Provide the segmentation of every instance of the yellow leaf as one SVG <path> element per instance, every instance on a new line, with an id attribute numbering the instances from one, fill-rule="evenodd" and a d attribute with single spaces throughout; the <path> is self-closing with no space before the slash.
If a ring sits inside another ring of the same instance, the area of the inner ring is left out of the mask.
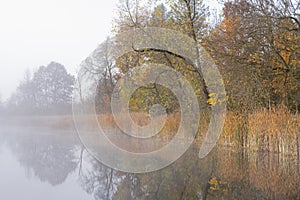
<path id="1" fill-rule="evenodd" d="M 208 98 L 207 103 L 213 106 L 215 106 L 217 102 L 216 94 L 215 93 L 211 93 L 207 96 L 209 96 L 209 100 Z"/>

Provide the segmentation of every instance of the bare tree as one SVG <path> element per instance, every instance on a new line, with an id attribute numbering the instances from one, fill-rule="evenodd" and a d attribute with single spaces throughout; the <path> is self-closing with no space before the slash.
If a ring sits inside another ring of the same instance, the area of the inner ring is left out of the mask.
<path id="1" fill-rule="evenodd" d="M 96 107 L 98 112 L 108 112 L 110 109 L 110 101 L 111 97 L 117 78 L 118 71 L 115 65 L 115 61 L 112 56 L 113 48 L 114 47 L 113 42 L 110 38 L 107 38 L 105 42 L 98 46 L 98 48 L 87 58 L 85 60 L 82 64 L 82 69 L 80 79 L 82 76 L 94 78 L 98 79 L 95 80 L 97 89 L 96 100 Z"/>

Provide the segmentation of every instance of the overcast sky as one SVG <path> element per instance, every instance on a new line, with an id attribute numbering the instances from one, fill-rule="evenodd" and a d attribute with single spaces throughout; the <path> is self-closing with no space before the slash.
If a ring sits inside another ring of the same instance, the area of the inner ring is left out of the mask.
<path id="1" fill-rule="evenodd" d="M 49 64 L 52 60 L 65 65 L 67 70 L 74 75 L 79 64 L 108 36 L 111 29 L 113 16 L 116 12 L 116 2 L 119 0 L 0 0 L 0 94 L 4 100 L 14 91 L 19 83 L 24 77 L 25 69 L 36 70 L 39 66 Z"/>
<path id="2" fill-rule="evenodd" d="M 112 26 L 111 22 L 115 7 L 116 0 L 51 0 L 0 0 L 0 93 L 3 99 L 7 98 L 23 78 L 27 68 L 32 71 L 42 65 L 48 65 L 52 60 L 65 65 L 68 71 L 74 74 L 81 61 L 85 58 L 107 37 Z"/>

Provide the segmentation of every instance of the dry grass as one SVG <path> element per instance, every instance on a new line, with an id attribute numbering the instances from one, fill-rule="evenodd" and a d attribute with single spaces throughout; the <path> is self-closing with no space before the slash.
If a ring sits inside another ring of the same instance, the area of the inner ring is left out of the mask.
<path id="1" fill-rule="evenodd" d="M 282 108 L 268 110 L 264 109 L 256 112 L 249 116 L 249 146 L 254 150 L 265 150 L 273 152 L 288 154 L 292 153 L 293 154 L 297 152 L 299 147 L 300 127 L 300 117 L 291 114 L 286 108 Z"/>
<path id="2" fill-rule="evenodd" d="M 235 134 L 239 131 L 240 122 L 242 122 L 242 117 L 231 112 L 227 112 L 227 113 L 224 126 L 223 128 L 223 132 L 220 138 L 219 143 L 220 144 L 230 146 L 234 146 L 235 142 L 236 142 L 236 138 Z"/>
<path id="3" fill-rule="evenodd" d="M 160 133 L 161 136 L 171 136 L 175 133 L 177 132 L 180 121 L 180 114 L 178 113 L 176 114 L 174 114 L 168 115 L 166 120 L 165 125 L 162 129 Z M 151 120 L 150 116 L 146 113 L 141 113 L 133 112 L 129 114 L 134 122 L 135 123 L 140 126 L 144 126 L 149 124 Z M 98 120 L 101 126 L 102 127 L 106 128 L 113 127 L 117 127 L 117 126 L 115 122 L 114 117 L 112 114 L 108 114 L 104 115 L 98 115 Z"/>
<path id="4" fill-rule="evenodd" d="M 241 146 L 249 149 L 255 151 L 266 151 L 278 153 L 291 154 L 295 154 L 299 153 L 300 125 L 300 116 L 292 115 L 286 108 L 266 109 L 262 109 L 251 114 L 247 116 L 245 122 L 245 116 L 238 115 L 231 112 L 227 113 L 226 119 L 222 135 L 219 144 L 224 145 L 237 146 Z"/>
<path id="5" fill-rule="evenodd" d="M 296 155 L 299 154 L 300 134 L 300 116 L 293 115 L 285 108 L 281 107 L 276 109 L 262 109 L 251 114 L 245 117 L 231 112 L 227 112 L 225 123 L 222 134 L 218 144 L 234 147 L 241 147 L 246 148 L 252 151 L 267 151 L 271 152 Z M 74 125 L 73 118 L 70 114 L 69 116 L 56 116 L 34 117 L 21 117 L 14 120 L 21 125 L 36 125 L 58 130 L 74 130 Z M 79 116 L 80 120 L 84 125 L 84 130 L 91 131 L 98 129 L 98 123 L 104 128 L 113 128 L 117 127 L 114 118 L 112 114 L 97 115 L 97 120 L 93 115 Z M 165 125 L 161 131 L 160 136 L 171 138 L 176 134 L 181 118 L 180 113 L 168 115 Z M 210 116 L 209 111 L 201 113 L 199 132 L 196 142 L 201 142 L 206 132 L 209 122 Z M 141 126 L 147 125 L 150 121 L 149 115 L 145 113 L 138 113 L 131 113 L 132 118 L 135 123 Z"/>

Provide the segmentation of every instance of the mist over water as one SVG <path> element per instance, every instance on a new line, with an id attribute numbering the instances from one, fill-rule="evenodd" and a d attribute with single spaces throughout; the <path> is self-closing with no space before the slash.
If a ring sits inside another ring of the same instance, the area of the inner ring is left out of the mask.
<path id="1" fill-rule="evenodd" d="M 4 23 L 0 33 L 1 77 L 0 82 L 9 83 L 20 75 L 21 68 L 30 67 L 17 82 L 11 85 L 1 84 L 0 99 L 0 199 L 8 200 L 71 199 L 77 200 L 128 199 L 141 200 L 164 199 L 197 199 L 202 200 L 237 199 L 300 200 L 300 42 L 300 1 L 280 0 L 240 0 L 218 1 L 220 5 L 208 8 L 214 1 L 206 2 L 201 0 L 119 1 L 116 12 L 112 11 L 115 1 L 105 1 L 111 6 L 108 10 L 103 1 L 69 1 L 17 2 L 13 0 L 0 6 L 0 24 Z M 110 28 L 111 35 L 104 40 L 103 31 Z M 15 90 L 7 99 L 7 94 L 14 84 Z M 104 23 L 114 15 L 115 20 Z M 82 33 L 87 38 L 76 37 Z M 105 10 L 108 18 L 102 16 Z"/>
<path id="2" fill-rule="evenodd" d="M 216 199 L 220 198 L 227 199 L 297 199 L 299 195 L 299 163 L 292 157 L 281 157 L 275 154 L 261 153 L 236 152 L 224 147 L 215 148 L 205 159 L 200 160 L 197 155 L 199 146 L 195 144 L 177 161 L 169 167 L 155 172 L 144 174 L 130 174 L 117 171 L 103 165 L 88 153 L 79 140 L 74 130 L 64 131 L 33 127 L 5 126 L 1 125 L 0 140 L 0 152 L 1 198 L 8 199 L 70 199 L 121 199 L 125 196 L 131 199 L 163 199 L 170 198 L 175 199 L 179 196 L 188 199 Z M 18 187 L 18 193 L 14 192 Z"/>

